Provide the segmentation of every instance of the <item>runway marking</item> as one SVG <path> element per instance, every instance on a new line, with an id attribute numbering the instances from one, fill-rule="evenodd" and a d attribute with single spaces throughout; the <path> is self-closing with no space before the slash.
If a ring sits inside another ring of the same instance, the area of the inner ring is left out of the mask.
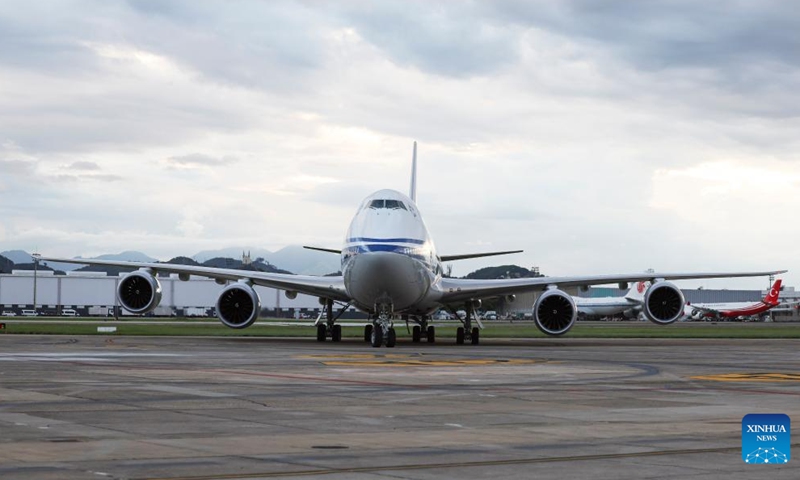
<path id="1" fill-rule="evenodd" d="M 411 359 L 401 360 L 390 359 L 382 360 L 380 359 L 366 360 L 323 361 L 322 364 L 329 366 L 352 367 L 447 367 L 470 366 L 511 365 L 526 365 L 546 363 L 546 360 L 538 359 L 443 359 L 439 360 L 429 359 Z"/>
<path id="2" fill-rule="evenodd" d="M 400 358 L 421 357 L 423 354 L 418 353 L 414 354 L 318 354 L 298 355 L 293 358 L 299 359 L 364 359 L 387 358 Z"/>
<path id="3" fill-rule="evenodd" d="M 735 373 L 712 375 L 691 376 L 692 380 L 703 380 L 725 382 L 800 382 L 800 373 L 784 373 L 760 372 L 758 373 Z"/>
<path id="4" fill-rule="evenodd" d="M 513 359 L 479 358 L 443 359 L 425 358 L 423 353 L 414 353 L 412 354 L 321 354 L 299 355 L 294 358 L 302 359 L 321 360 L 322 364 L 327 366 L 362 367 L 442 367 L 465 366 L 510 365 L 527 365 L 548 362 L 544 359 Z"/>
<path id="5" fill-rule="evenodd" d="M 332 383 L 351 384 L 373 386 L 383 386 L 422 389 L 431 388 L 426 385 L 383 382 L 336 378 L 321 377 L 308 375 L 290 374 L 275 374 L 263 372 L 240 370 L 234 370 L 214 369 L 208 371 L 210 372 L 237 375 L 252 376 L 292 380 L 313 381 L 327 383 Z"/>
<path id="6" fill-rule="evenodd" d="M 485 467 L 566 462 L 601 460 L 607 460 L 678 455 L 692 455 L 712 453 L 735 453 L 741 450 L 741 446 L 731 447 L 674 450 L 663 450 L 648 452 L 584 455 L 497 460 L 424 464 L 404 464 L 366 467 L 338 468 L 321 468 L 291 471 L 275 471 L 255 473 L 242 473 L 176 477 L 147 477 L 147 480 L 230 480 L 264 478 L 334 475 L 368 473 L 394 471 L 402 471 L 478 467 Z M 800 444 L 791 444 L 795 448 Z"/>
<path id="7" fill-rule="evenodd" d="M 43 362 L 47 361 L 60 362 L 106 362 L 126 358 L 149 357 L 184 357 L 190 355 L 177 353 L 161 353 L 111 352 L 106 351 L 102 352 L 84 352 L 62 353 L 45 352 L 39 353 L 8 353 L 0 354 L 0 361 L 32 361 Z"/>

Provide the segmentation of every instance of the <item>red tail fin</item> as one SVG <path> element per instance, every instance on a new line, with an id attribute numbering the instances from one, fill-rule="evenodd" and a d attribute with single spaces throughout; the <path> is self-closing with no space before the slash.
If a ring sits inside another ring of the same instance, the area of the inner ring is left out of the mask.
<path id="1" fill-rule="evenodd" d="M 779 298 L 782 280 L 780 279 L 775 280 L 775 281 L 765 297 L 764 298 L 764 303 L 771 305 L 775 305 L 779 303 Z"/>

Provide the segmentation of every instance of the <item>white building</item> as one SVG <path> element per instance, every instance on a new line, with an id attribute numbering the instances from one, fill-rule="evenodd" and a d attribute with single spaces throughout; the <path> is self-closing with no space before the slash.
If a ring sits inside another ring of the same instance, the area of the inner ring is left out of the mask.
<path id="1" fill-rule="evenodd" d="M 121 277 L 109 276 L 102 272 L 68 272 L 66 276 L 54 275 L 52 271 L 43 271 L 15 270 L 10 274 L 0 274 L 0 306 L 3 312 L 13 312 L 19 315 L 21 310 L 36 308 L 42 313 L 58 315 L 63 308 L 75 309 L 82 315 L 97 314 L 106 314 L 120 305 L 116 297 L 116 290 Z M 183 310 L 191 308 L 204 308 L 211 314 L 223 286 L 210 279 L 192 276 L 188 281 L 181 281 L 176 273 L 167 277 L 158 277 L 162 287 L 162 299 L 157 315 L 183 314 Z M 287 298 L 282 290 L 257 286 L 255 290 L 260 295 L 262 310 L 267 310 L 270 316 L 295 317 L 301 314 L 313 315 L 319 312 L 322 307 L 317 297 L 299 294 L 293 299 Z M 118 309 L 118 314 L 125 314 Z M 34 302 L 34 288 L 36 297 Z"/>

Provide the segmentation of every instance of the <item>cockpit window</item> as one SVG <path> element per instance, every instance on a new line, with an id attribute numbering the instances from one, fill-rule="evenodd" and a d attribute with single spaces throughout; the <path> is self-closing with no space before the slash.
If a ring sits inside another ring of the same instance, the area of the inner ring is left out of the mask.
<path id="1" fill-rule="evenodd" d="M 400 209 L 407 210 L 406 206 L 400 201 L 396 200 L 388 200 L 380 199 L 378 200 L 372 200 L 368 207 L 374 209 L 384 209 L 382 208 L 391 209 Z"/>
<path id="2" fill-rule="evenodd" d="M 402 202 L 395 200 L 385 200 L 385 208 L 392 209 L 406 209 Z"/>

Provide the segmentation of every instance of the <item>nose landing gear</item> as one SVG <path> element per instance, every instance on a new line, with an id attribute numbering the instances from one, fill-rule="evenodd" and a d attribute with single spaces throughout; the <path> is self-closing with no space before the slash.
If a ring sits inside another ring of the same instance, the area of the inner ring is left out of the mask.
<path id="1" fill-rule="evenodd" d="M 392 304 L 377 304 L 375 307 L 376 314 L 372 324 L 365 326 L 365 340 L 368 340 L 374 348 L 379 348 L 382 344 L 389 348 L 393 348 L 396 344 L 396 333 L 393 324 L 393 308 Z"/>

